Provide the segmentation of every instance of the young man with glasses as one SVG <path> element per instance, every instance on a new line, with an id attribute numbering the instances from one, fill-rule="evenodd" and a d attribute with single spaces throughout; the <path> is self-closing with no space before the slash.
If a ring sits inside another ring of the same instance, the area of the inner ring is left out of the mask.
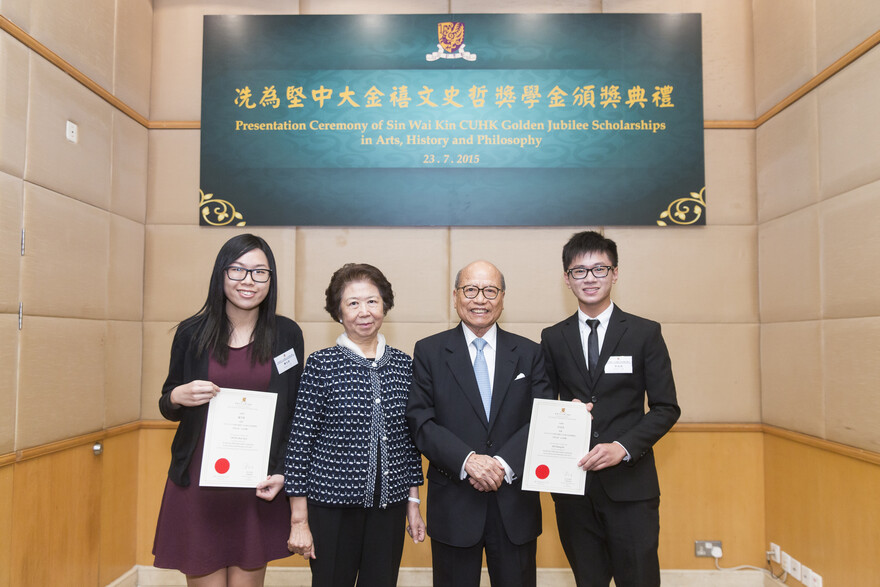
<path id="1" fill-rule="evenodd" d="M 490 263 L 478 260 L 462 269 L 457 276 L 452 294 L 460 325 L 417 342 L 413 356 L 413 382 L 406 414 L 415 444 L 430 462 L 428 473 L 427 532 L 431 538 L 434 585 L 449 587 L 479 587 L 484 549 L 491 583 L 494 587 L 534 587 L 536 583 L 536 542 L 542 528 L 539 493 L 522 491 L 521 484 L 532 403 L 535 397 L 549 399 L 552 394 L 545 373 L 540 345 L 499 328 L 496 323 L 503 310 L 506 282 L 498 269 Z"/>
<path id="2" fill-rule="evenodd" d="M 659 540 L 659 486 L 652 447 L 673 425 L 680 415 L 669 355 L 658 323 L 622 311 L 611 300 L 612 287 L 618 281 L 618 256 L 615 242 L 592 230 L 574 234 L 563 249 L 563 279 L 578 301 L 578 312 L 541 333 L 547 375 L 560 400 L 577 400 L 591 405 L 593 419 L 590 451 L 577 462 L 588 474 L 584 496 L 553 494 L 560 539 L 579 587 L 607 587 L 613 577 L 617 587 L 655 587 L 660 585 L 660 570 L 657 552 Z M 644 407 L 647 396 L 648 412 Z"/>

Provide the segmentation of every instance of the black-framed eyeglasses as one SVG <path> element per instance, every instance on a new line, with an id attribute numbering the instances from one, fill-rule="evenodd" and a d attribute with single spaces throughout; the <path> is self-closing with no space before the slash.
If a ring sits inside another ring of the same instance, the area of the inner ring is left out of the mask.
<path id="1" fill-rule="evenodd" d="M 273 272 L 269 269 L 262 268 L 252 269 L 248 269 L 236 266 L 229 266 L 225 269 L 228 279 L 235 281 L 243 281 L 249 273 L 253 281 L 257 283 L 263 283 L 268 282 Z"/>
<path id="2" fill-rule="evenodd" d="M 502 290 L 500 288 L 493 286 L 479 287 L 472 285 L 456 288 L 461 290 L 464 296 L 469 299 L 475 299 L 481 291 L 487 300 L 492 300 L 496 299 Z"/>
<path id="3" fill-rule="evenodd" d="M 591 268 L 581 267 L 577 267 L 569 269 L 566 272 L 569 276 L 575 279 L 584 279 L 589 272 L 596 278 L 605 278 L 614 267 L 612 266 L 596 266 Z"/>

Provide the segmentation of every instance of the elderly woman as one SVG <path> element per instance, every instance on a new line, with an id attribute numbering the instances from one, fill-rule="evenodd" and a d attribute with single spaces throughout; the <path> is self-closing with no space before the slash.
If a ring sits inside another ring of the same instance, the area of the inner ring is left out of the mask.
<path id="1" fill-rule="evenodd" d="M 420 456 L 413 444 L 404 418 L 412 376 L 410 356 L 388 345 L 379 330 L 394 301 L 392 287 L 380 270 L 368 264 L 347 264 L 335 272 L 326 291 L 326 310 L 345 329 L 334 346 L 310 354 L 302 376 L 285 463 L 285 489 L 291 504 L 291 525 L 288 548 L 310 561 L 313 586 L 396 586 L 403 546 L 404 526 L 415 543 L 425 540 L 425 527 L 419 508 L 418 488 L 423 482 Z"/>

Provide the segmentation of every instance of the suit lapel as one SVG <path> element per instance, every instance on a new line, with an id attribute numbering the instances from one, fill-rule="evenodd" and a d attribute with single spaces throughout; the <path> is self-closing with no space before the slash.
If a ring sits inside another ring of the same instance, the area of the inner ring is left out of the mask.
<path id="1" fill-rule="evenodd" d="M 566 344 L 584 381 L 592 386 L 591 374 L 587 367 L 578 321 L 578 314 L 576 311 L 566 322 L 563 326 L 562 333 Z"/>
<path id="2" fill-rule="evenodd" d="M 515 349 L 516 345 L 506 332 L 499 328 L 497 329 L 495 366 L 495 372 L 493 384 L 489 426 L 491 428 L 495 421 L 515 375 L 516 361 Z"/>
<path id="3" fill-rule="evenodd" d="M 452 375 L 466 399 L 486 427 L 488 428 L 488 423 L 470 357 L 461 324 L 451 331 L 446 345 L 447 363 Z"/>
<path id="4" fill-rule="evenodd" d="M 599 357 L 596 372 L 594 375 L 593 383 L 594 387 L 604 372 L 606 363 L 615 350 L 620 340 L 627 330 L 626 319 L 624 312 L 615 305 L 606 330 Z"/>

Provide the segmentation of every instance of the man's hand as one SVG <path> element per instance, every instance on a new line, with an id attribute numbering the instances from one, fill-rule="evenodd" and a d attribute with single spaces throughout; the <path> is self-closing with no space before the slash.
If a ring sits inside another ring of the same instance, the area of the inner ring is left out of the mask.
<path id="1" fill-rule="evenodd" d="M 621 462 L 626 455 L 626 451 L 620 444 L 614 443 L 605 443 L 595 445 L 588 454 L 578 461 L 578 466 L 585 471 L 596 471 L 615 466 Z"/>
<path id="2" fill-rule="evenodd" d="M 465 463 L 465 470 L 472 486 L 480 491 L 497 491 L 504 480 L 504 468 L 497 460 L 490 456 L 476 453 L 470 456 Z"/>

